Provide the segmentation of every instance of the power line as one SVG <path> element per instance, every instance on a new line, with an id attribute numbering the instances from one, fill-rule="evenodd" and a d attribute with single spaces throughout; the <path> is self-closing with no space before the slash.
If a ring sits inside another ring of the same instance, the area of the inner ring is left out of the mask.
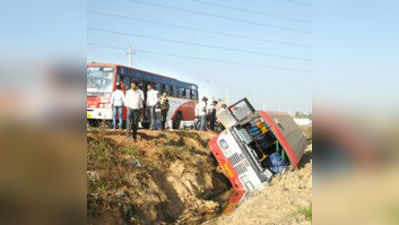
<path id="1" fill-rule="evenodd" d="M 265 12 L 250 9 L 235 7 L 223 4 L 212 2 L 207 1 L 203 0 L 192 0 L 198 3 L 215 7 L 223 8 L 237 11 L 247 13 L 253 14 L 270 17 L 272 15 L 265 14 Z M 311 23 L 311 20 L 291 18 L 285 18 L 285 20 L 294 22 L 299 23 L 307 23 L 305 24 Z"/>
<path id="2" fill-rule="evenodd" d="M 252 38 L 248 36 L 230 33 L 225 32 L 213 31 L 208 31 L 194 27 L 174 24 L 157 21 L 149 20 L 141 18 L 136 18 L 128 16 L 123 15 L 113 14 L 95 11 L 94 10 L 90 10 L 87 12 L 94 14 L 104 16 L 112 17 L 116 17 L 128 20 L 134 21 L 138 21 L 151 24 L 161 25 L 165 25 L 170 27 L 174 27 L 180 29 L 192 30 L 197 31 L 203 32 L 211 34 L 219 35 L 232 38 L 238 38 L 264 43 L 274 43 L 282 45 L 295 47 L 306 48 L 310 48 L 310 45 L 309 45 L 287 41 L 269 40 L 252 39 Z"/>
<path id="3" fill-rule="evenodd" d="M 164 8 L 176 10 L 187 13 L 217 18 L 222 19 L 229 21 L 243 23 L 251 25 L 265 27 L 269 27 L 277 29 L 284 31 L 288 31 L 297 33 L 310 34 L 312 33 L 308 31 L 301 31 L 297 29 L 290 27 L 285 27 L 273 24 L 259 23 L 252 21 L 223 16 L 221 15 L 217 15 L 205 12 L 192 10 L 179 7 L 162 4 L 158 3 L 144 2 L 136 0 L 128 0 L 131 2 L 160 8 Z"/>
<path id="4" fill-rule="evenodd" d="M 211 45 L 201 44 L 203 43 L 190 42 L 178 40 L 167 39 L 150 36 L 141 34 L 130 33 L 120 32 L 93 27 L 89 27 L 88 30 L 104 32 L 123 36 L 134 36 L 140 38 L 148 39 L 153 40 L 165 42 L 178 44 L 185 45 L 197 46 L 200 47 L 214 49 L 218 49 L 231 52 L 237 52 L 258 55 L 270 57 L 276 57 L 289 60 L 295 60 L 300 61 L 309 62 L 312 60 L 307 58 L 289 56 L 273 54 L 266 54 L 266 53 L 253 50 L 242 49 L 234 48 L 229 48 L 221 46 Z"/>
<path id="5" fill-rule="evenodd" d="M 142 49 L 134 49 L 137 51 L 145 54 L 149 54 L 163 56 L 168 56 L 187 59 L 205 61 L 215 62 L 220 63 L 232 65 L 253 66 L 255 66 L 269 69 L 273 70 L 277 70 L 294 72 L 298 72 L 307 73 L 312 71 L 310 70 L 303 69 L 284 67 L 277 66 L 258 64 L 248 64 L 240 62 L 234 61 L 224 60 L 212 58 L 201 57 L 184 55 L 180 55 L 169 53 L 164 53 L 166 52 L 160 53 L 156 52 Z M 117 47 L 111 46 L 107 46 L 99 45 L 92 43 L 88 43 L 88 46 L 91 46 L 96 48 L 109 49 L 121 51 L 125 52 L 127 50 L 124 48 Z"/>

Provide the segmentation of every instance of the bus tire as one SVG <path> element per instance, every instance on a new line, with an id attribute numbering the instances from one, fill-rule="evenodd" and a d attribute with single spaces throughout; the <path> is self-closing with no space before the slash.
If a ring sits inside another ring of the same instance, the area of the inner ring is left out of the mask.
<path id="1" fill-rule="evenodd" d="M 179 129 L 180 127 L 181 122 L 183 117 L 182 114 L 182 112 L 180 111 L 178 111 L 174 120 L 173 119 L 173 123 L 172 125 L 173 129 Z"/>
<path id="2" fill-rule="evenodd" d="M 89 126 L 94 128 L 99 126 L 98 121 L 93 119 L 88 119 L 87 121 L 89 125 Z"/>

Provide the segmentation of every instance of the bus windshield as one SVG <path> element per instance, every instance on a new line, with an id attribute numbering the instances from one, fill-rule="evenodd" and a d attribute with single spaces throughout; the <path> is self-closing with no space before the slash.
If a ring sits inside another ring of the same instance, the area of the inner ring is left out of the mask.
<path id="1" fill-rule="evenodd" d="M 242 100 L 236 103 L 230 107 L 230 111 L 233 116 L 236 120 L 238 122 L 239 122 L 245 119 L 253 114 L 255 110 L 254 109 L 247 99 L 242 99 Z"/>
<path id="2" fill-rule="evenodd" d="M 112 67 L 88 67 L 87 70 L 87 94 L 89 95 L 93 95 L 100 94 L 108 92 L 112 92 L 113 84 L 113 77 L 114 71 Z"/>

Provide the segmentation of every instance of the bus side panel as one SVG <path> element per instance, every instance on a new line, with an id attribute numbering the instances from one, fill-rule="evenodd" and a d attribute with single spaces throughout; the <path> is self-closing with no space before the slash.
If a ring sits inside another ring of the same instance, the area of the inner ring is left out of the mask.
<path id="1" fill-rule="evenodd" d="M 178 111 L 182 112 L 182 120 L 185 121 L 191 121 L 195 119 L 195 103 L 190 100 L 172 97 L 168 97 L 170 106 L 169 111 L 167 116 L 167 120 L 174 120 L 176 117 Z"/>
<path id="2" fill-rule="evenodd" d="M 175 111 L 175 113 L 172 117 L 172 119 L 175 119 L 177 112 L 179 112 L 179 110 L 182 114 L 182 120 L 185 121 L 191 121 L 195 119 L 195 103 L 191 101 L 187 101 L 179 106 Z"/>

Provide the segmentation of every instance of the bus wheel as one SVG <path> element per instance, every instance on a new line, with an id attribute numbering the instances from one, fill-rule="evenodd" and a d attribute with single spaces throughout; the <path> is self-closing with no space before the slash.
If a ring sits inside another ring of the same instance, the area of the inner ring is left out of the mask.
<path id="1" fill-rule="evenodd" d="M 176 117 L 174 121 L 173 119 L 173 125 L 172 123 L 173 129 L 179 129 L 180 127 L 181 122 L 183 117 L 182 114 L 182 112 L 180 111 L 178 111 Z"/>
<path id="2" fill-rule="evenodd" d="M 89 119 L 87 121 L 90 127 L 98 127 L 98 125 L 99 125 L 97 120 Z"/>

